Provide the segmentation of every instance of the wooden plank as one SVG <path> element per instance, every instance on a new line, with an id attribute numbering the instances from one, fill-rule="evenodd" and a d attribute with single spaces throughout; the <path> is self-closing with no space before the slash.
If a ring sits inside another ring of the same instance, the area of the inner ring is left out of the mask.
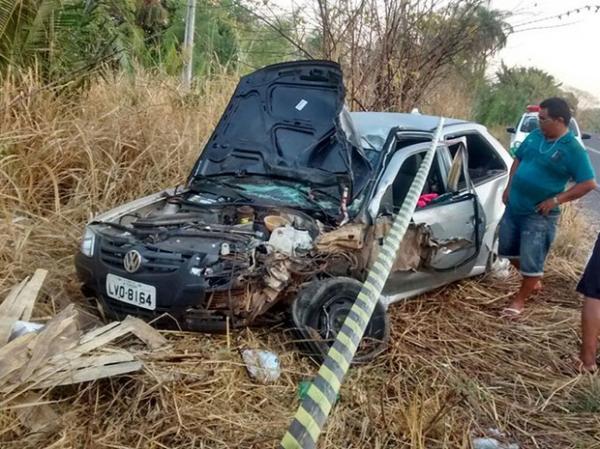
<path id="1" fill-rule="evenodd" d="M 130 333 L 134 334 L 152 348 L 160 347 L 166 343 L 166 339 L 150 326 L 141 320 L 133 317 L 128 317 L 116 325 L 113 323 L 106 325 L 99 329 L 93 330 L 82 336 L 80 340 L 80 345 L 65 353 L 61 354 L 61 358 L 65 358 L 74 359 L 84 354 L 88 353 Z"/>
<path id="2" fill-rule="evenodd" d="M 61 369 L 62 372 L 64 370 L 69 371 L 75 371 L 89 367 L 97 367 L 117 363 L 133 361 L 135 360 L 134 355 L 125 350 L 115 350 L 109 352 L 98 354 L 99 355 L 86 356 L 67 362 Z"/>
<path id="3" fill-rule="evenodd" d="M 4 319 L 0 323 L 0 346 L 7 343 L 13 326 L 15 321 L 22 319 L 26 321 L 30 320 L 34 305 L 44 281 L 49 271 L 42 269 L 37 269 L 32 278 L 27 283 L 25 280 L 15 287 L 0 306 L 0 315 Z"/>
<path id="4" fill-rule="evenodd" d="M 143 366 L 142 362 L 138 361 L 131 361 L 104 366 L 85 368 L 69 374 L 65 376 L 54 376 L 36 385 L 35 388 L 45 389 L 60 385 L 65 385 L 90 381 L 108 377 L 111 377 L 140 370 Z"/>
<path id="5" fill-rule="evenodd" d="M 80 340 L 80 344 L 86 343 L 92 340 L 110 330 L 120 325 L 122 323 L 116 321 L 88 332 L 82 336 Z"/>
<path id="6" fill-rule="evenodd" d="M 141 340 L 153 350 L 159 349 L 167 344 L 167 340 L 155 329 L 145 322 L 138 318 L 127 316 L 123 323 L 127 325 L 129 329 L 135 336 Z"/>
<path id="7" fill-rule="evenodd" d="M 76 374 L 79 370 L 86 369 L 90 367 L 101 367 L 105 365 L 135 361 L 134 356 L 125 350 L 118 350 L 87 357 L 83 357 L 73 360 L 62 360 L 59 364 L 53 365 L 46 365 L 37 370 L 35 373 L 24 382 L 19 379 L 18 384 L 28 384 L 23 391 L 33 389 L 46 388 L 57 385 L 64 385 L 70 383 L 76 383 L 67 380 L 76 378 Z M 14 389 L 14 385 L 9 384 L 0 389 L 1 392 L 7 393 Z"/>
<path id="8" fill-rule="evenodd" d="M 37 269 L 34 273 L 31 279 L 25 287 L 19 294 L 18 301 L 23 307 L 21 316 L 20 318 L 25 321 L 30 321 L 34 306 L 45 279 L 48 273 L 48 271 L 44 269 Z"/>
<path id="9" fill-rule="evenodd" d="M 144 364 L 134 358 L 133 354 L 123 349 L 102 348 L 115 340 L 132 333 L 153 350 L 166 346 L 167 340 L 156 330 L 138 318 L 128 317 L 122 322 L 114 322 L 91 331 L 81 336 L 77 324 L 78 312 L 72 304 L 48 322 L 38 334 L 27 334 L 0 348 L 0 391 L 18 396 L 31 390 L 96 380 L 102 378 L 123 374 L 141 369 Z M 14 315 L 19 309 L 29 317 L 45 274 L 36 271 L 37 276 L 24 286 L 7 307 Z M 24 294 L 24 303 L 19 299 Z"/>
<path id="10" fill-rule="evenodd" d="M 17 301 L 20 293 L 23 289 L 29 279 L 27 277 L 19 284 L 13 287 L 8 295 L 0 306 L 0 317 L 2 317 L 2 321 L 0 321 L 0 347 L 7 343 L 15 321 L 19 319 L 22 313 L 22 309 L 17 306 Z"/>
<path id="11" fill-rule="evenodd" d="M 36 369 L 46 364 L 51 357 L 60 355 L 76 346 L 79 340 L 80 334 L 77 324 L 77 313 L 73 303 L 50 320 L 37 336 L 32 347 L 30 344 L 30 351 L 31 357 L 29 362 L 23 370 L 21 374 L 21 381 L 24 382 L 33 374 Z"/>
<path id="12" fill-rule="evenodd" d="M 0 305 L 0 315 L 6 316 L 9 312 L 13 307 L 16 299 L 19 295 L 25 285 L 29 280 L 29 276 L 28 278 L 23 279 L 20 283 L 12 287 L 11 290 L 5 299 Z"/>
<path id="13" fill-rule="evenodd" d="M 84 343 L 58 354 L 52 356 L 46 361 L 45 365 L 40 371 L 36 372 L 36 379 L 44 379 L 61 370 L 69 363 L 92 351 L 97 349 L 130 332 L 128 326 L 123 323 L 119 323 L 116 327 L 111 324 L 90 332 L 81 337 L 80 341 L 84 341 Z M 95 338 L 90 338 L 91 333 Z"/>
<path id="14" fill-rule="evenodd" d="M 32 333 L 28 333 L 13 340 L 6 345 L 0 348 L 0 389 L 5 384 L 9 375 L 21 369 L 27 364 L 30 358 L 29 356 L 28 345 L 36 338 L 37 334 Z"/>
<path id="15" fill-rule="evenodd" d="M 112 327 L 109 325 L 103 327 L 102 329 L 110 329 L 92 338 L 87 337 L 86 333 L 81 339 L 84 343 L 81 344 L 67 353 L 63 354 L 64 357 L 73 359 L 90 352 L 107 344 L 118 338 L 123 336 L 130 332 L 127 326 L 120 322 L 119 325 Z"/>

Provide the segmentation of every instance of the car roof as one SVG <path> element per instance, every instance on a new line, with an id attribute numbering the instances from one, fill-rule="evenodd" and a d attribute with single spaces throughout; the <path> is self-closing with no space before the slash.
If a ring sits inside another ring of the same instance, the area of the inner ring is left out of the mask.
<path id="1" fill-rule="evenodd" d="M 391 129 L 395 127 L 430 132 L 435 129 L 439 121 L 439 116 L 424 115 L 416 113 L 376 112 L 352 112 L 350 113 L 354 126 L 360 135 L 365 136 L 376 137 L 380 142 L 380 147 L 386 139 Z M 453 125 L 468 124 L 472 122 L 451 118 L 445 118 L 445 127 Z"/>
<path id="2" fill-rule="evenodd" d="M 378 112 L 350 112 L 352 120 L 359 129 L 366 128 L 385 128 L 389 130 L 394 127 L 398 127 L 426 131 L 431 131 L 436 127 L 439 120 L 439 116 L 426 115 L 414 113 Z M 466 121 L 452 118 L 445 118 L 445 126 L 456 124 L 470 123 Z"/>

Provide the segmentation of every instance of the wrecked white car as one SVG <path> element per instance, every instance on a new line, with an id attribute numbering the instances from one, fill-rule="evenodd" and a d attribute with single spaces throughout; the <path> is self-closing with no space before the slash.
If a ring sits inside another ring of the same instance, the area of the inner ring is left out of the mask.
<path id="1" fill-rule="evenodd" d="M 328 61 L 300 61 L 269 66 L 242 78 L 226 110 L 192 170 L 185 186 L 160 192 L 106 212 L 87 225 L 75 266 L 85 292 L 97 298 L 107 315 L 121 318 L 128 313 L 153 321 L 156 325 L 198 331 L 219 332 L 229 328 L 269 324 L 289 319 L 312 354 L 321 355 L 345 318 L 392 222 L 393 213 L 399 209 L 433 137 L 438 118 L 415 114 L 366 112 L 350 113 L 344 108 L 344 88 L 340 66 Z M 507 181 L 510 156 L 482 125 L 456 120 L 448 120 L 414 218 L 398 252 L 396 262 L 367 331 L 365 348 L 359 357 L 367 358 L 381 350 L 389 332 L 385 313 L 389 304 L 463 278 L 483 273 L 495 263 L 496 228 L 503 211 L 501 195 Z"/>

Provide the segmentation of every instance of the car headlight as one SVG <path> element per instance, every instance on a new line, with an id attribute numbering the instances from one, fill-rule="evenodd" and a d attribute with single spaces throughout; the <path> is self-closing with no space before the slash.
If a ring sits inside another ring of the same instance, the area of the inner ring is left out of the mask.
<path id="1" fill-rule="evenodd" d="M 92 257 L 94 252 L 95 240 L 96 235 L 90 228 L 86 227 L 84 235 L 82 240 L 80 249 L 83 254 L 88 257 Z"/>

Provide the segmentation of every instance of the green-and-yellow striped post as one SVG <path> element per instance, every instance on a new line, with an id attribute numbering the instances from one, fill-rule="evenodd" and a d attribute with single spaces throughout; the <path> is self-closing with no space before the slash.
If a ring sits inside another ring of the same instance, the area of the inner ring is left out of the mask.
<path id="1" fill-rule="evenodd" d="M 444 119 L 440 118 L 431 146 L 418 171 L 399 212 L 395 218 L 392 226 L 359 294 L 326 357 L 299 408 L 288 430 L 280 443 L 280 449 L 315 449 L 320 434 L 338 394 L 343 380 L 361 340 L 394 262 L 401 241 L 407 229 L 428 175 L 443 128 Z"/>

